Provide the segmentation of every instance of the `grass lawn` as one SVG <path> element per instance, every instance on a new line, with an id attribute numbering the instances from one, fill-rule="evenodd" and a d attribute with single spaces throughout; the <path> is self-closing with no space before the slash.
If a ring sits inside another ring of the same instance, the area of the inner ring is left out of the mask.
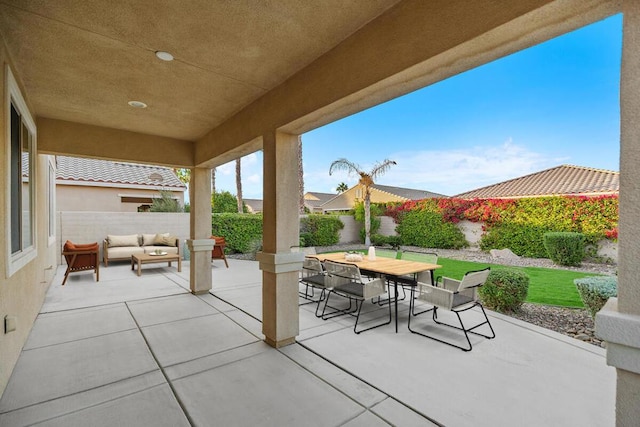
<path id="1" fill-rule="evenodd" d="M 530 281 L 527 302 L 549 305 L 572 307 L 584 307 L 573 281 L 574 279 L 595 275 L 588 273 L 583 273 L 566 270 L 542 268 L 538 267 L 511 267 L 494 264 L 488 264 L 465 261 L 454 260 L 445 258 L 439 258 L 437 263 L 443 266 L 441 269 L 436 270 L 436 276 L 447 276 L 456 279 L 461 279 L 465 272 L 484 268 L 489 266 L 493 269 L 516 268 L 523 270 L 528 274 Z"/>
<path id="2" fill-rule="evenodd" d="M 596 275 L 595 274 L 575 272 L 569 270 L 553 269 L 534 267 L 513 267 L 449 259 L 440 257 L 437 263 L 443 267 L 435 271 L 436 276 L 445 276 L 460 280 L 466 271 L 483 269 L 489 266 L 493 269 L 514 268 L 523 270 L 528 274 L 530 281 L 527 302 L 549 305 L 583 308 L 583 305 L 577 290 L 573 282 L 574 279 Z M 385 256 L 387 253 L 382 253 L 378 256 Z"/>

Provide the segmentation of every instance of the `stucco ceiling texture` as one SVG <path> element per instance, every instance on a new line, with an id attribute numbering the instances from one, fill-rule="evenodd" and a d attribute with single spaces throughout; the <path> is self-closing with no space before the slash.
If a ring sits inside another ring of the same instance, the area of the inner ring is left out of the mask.
<path id="1" fill-rule="evenodd" d="M 313 1 L 205 0 L 197 1 L 145 0 L 5 0 L 0 3 L 0 28 L 34 112 L 38 116 L 193 141 L 199 138 L 246 106 L 286 80 L 395 4 L 398 0 L 331 0 Z M 155 51 L 169 51 L 176 59 L 172 62 L 164 62 L 156 58 Z M 126 103 L 132 100 L 145 102 L 149 107 L 144 110 L 136 110 Z"/>

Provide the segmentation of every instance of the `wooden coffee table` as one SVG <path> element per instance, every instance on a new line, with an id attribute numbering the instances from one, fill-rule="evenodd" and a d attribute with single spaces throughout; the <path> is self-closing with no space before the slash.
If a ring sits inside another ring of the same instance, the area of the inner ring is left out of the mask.
<path id="1" fill-rule="evenodd" d="M 166 254 L 162 255 L 142 254 L 133 254 L 131 260 L 131 269 L 134 270 L 134 267 L 137 263 L 137 275 L 141 277 L 141 268 L 142 264 L 168 262 L 168 266 L 171 267 L 171 263 L 176 260 L 178 264 L 177 269 L 178 272 L 181 272 L 181 256 L 178 254 Z"/>

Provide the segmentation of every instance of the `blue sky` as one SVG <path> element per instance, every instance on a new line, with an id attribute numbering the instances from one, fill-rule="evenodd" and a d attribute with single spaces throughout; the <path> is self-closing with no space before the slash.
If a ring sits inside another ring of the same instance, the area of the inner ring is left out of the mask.
<path id="1" fill-rule="evenodd" d="M 397 162 L 377 183 L 426 190 L 447 195 L 452 195 L 563 164 L 570 164 L 619 171 L 619 81 L 622 35 L 622 15 L 617 15 L 542 44 L 511 55 L 302 135 L 305 191 L 333 192 L 341 181 L 352 187 L 357 181 L 357 176 L 339 173 L 329 176 L 328 171 L 332 161 L 344 157 L 368 170 L 377 162 L 388 158 Z M 247 198 L 262 198 L 262 154 L 258 152 L 242 158 L 243 196 Z M 234 162 L 217 168 L 216 183 L 218 191 L 226 190 L 235 194 L 235 166 Z"/>

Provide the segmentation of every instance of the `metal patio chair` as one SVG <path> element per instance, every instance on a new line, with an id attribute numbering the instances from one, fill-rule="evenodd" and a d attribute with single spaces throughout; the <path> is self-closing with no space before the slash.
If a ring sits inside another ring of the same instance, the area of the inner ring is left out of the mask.
<path id="1" fill-rule="evenodd" d="M 436 281 L 433 276 L 433 271 L 425 271 L 412 275 L 401 276 L 397 277 L 398 283 L 402 285 L 403 297 L 406 289 L 410 291 L 417 286 L 418 282 L 429 285 L 435 285 Z M 438 256 L 436 253 L 428 252 L 408 251 L 401 251 L 399 255 L 400 259 L 431 264 L 437 264 L 438 260 Z M 426 312 L 424 311 L 415 313 L 415 302 L 414 300 L 412 313 L 414 316 Z"/>
<path id="2" fill-rule="evenodd" d="M 367 300 L 377 297 L 386 293 L 384 279 L 380 278 L 368 279 L 363 279 L 359 269 L 356 265 L 331 261 L 325 261 L 325 267 L 327 274 L 327 285 L 328 291 L 321 317 L 325 320 L 329 318 L 341 315 L 355 315 L 356 319 L 354 330 L 356 334 L 385 325 L 390 324 L 392 319 L 391 308 L 391 304 L 388 305 L 389 317 L 387 322 L 368 327 L 360 330 L 357 329 L 363 304 Z M 332 294 L 349 300 L 349 307 L 345 309 L 337 309 L 329 306 L 329 300 Z M 334 310 L 329 313 L 325 313 L 328 306 Z M 355 301 L 355 307 L 352 305 Z"/>
<path id="3" fill-rule="evenodd" d="M 477 289 L 484 284 L 490 272 L 489 267 L 483 270 L 467 272 L 461 281 L 445 277 L 442 278 L 441 287 L 418 282 L 417 286 L 417 299 L 433 305 L 431 309 L 425 311 L 433 311 L 432 318 L 436 324 L 446 326 L 463 331 L 468 346 L 461 346 L 410 328 L 412 315 L 409 316 L 408 327 L 411 332 L 467 351 L 473 348 L 468 334 L 472 333 L 490 339 L 495 338 L 495 333 L 483 307 L 478 298 Z M 480 307 L 485 320 L 471 327 L 466 327 L 463 322 L 460 313 L 470 310 L 476 306 Z M 438 308 L 453 312 L 457 317 L 460 326 L 450 324 L 438 321 L 437 312 Z M 487 324 L 492 334 L 486 335 L 474 331 L 477 327 Z M 409 301 L 414 304 L 413 295 Z M 412 294 L 416 291 L 413 287 Z"/>

